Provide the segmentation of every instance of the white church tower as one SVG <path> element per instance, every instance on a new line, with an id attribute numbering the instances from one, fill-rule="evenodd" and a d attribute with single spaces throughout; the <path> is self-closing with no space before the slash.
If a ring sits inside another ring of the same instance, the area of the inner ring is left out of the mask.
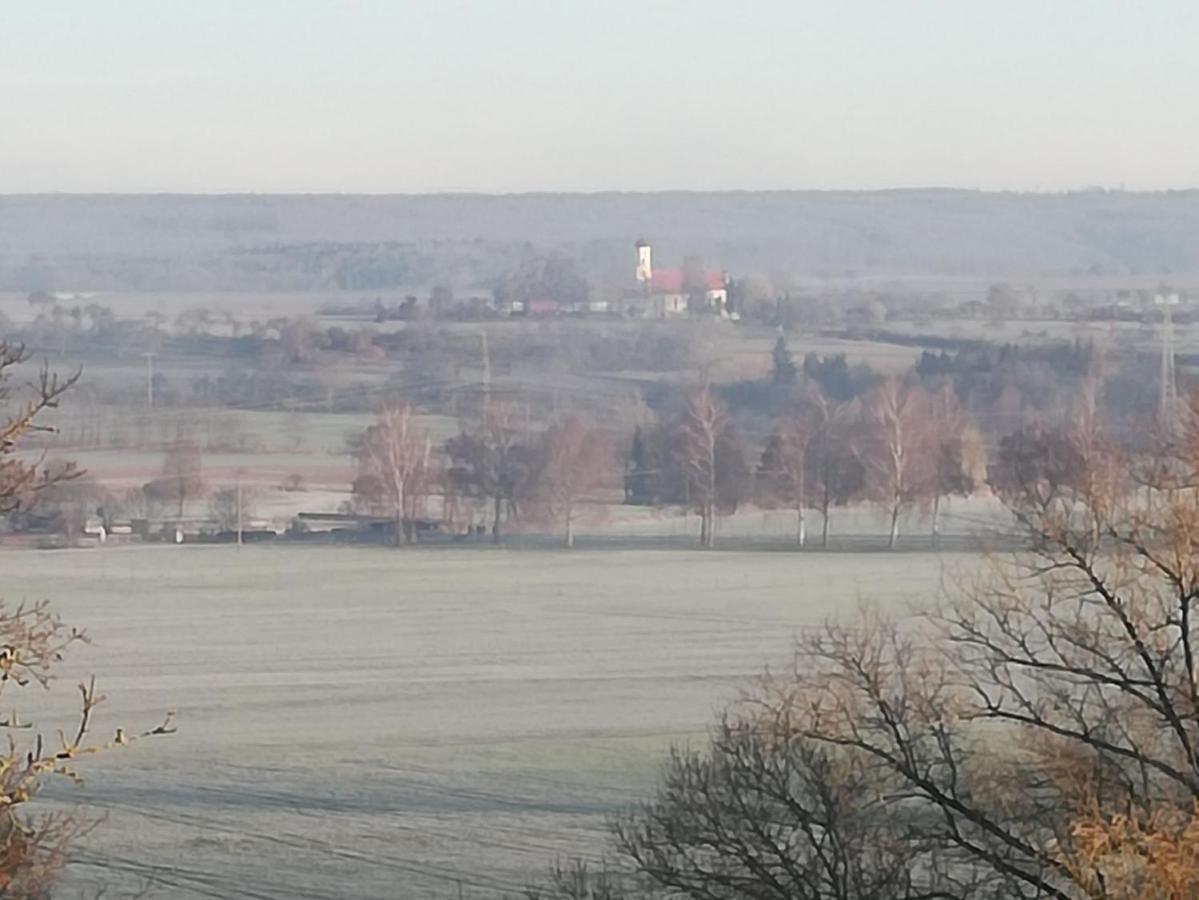
<path id="1" fill-rule="evenodd" d="M 648 288 L 652 279 L 652 248 L 648 241 L 643 238 L 636 242 L 637 258 L 636 279 L 639 284 Z"/>

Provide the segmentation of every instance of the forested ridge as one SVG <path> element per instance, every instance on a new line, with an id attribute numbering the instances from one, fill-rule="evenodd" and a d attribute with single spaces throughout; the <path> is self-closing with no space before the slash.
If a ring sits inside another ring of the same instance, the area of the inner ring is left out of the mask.
<path id="1" fill-rule="evenodd" d="M 991 275 L 995 274 L 1184 275 L 1199 273 L 1199 191 L 1148 193 L 1093 191 L 1049 195 L 926 189 L 865 192 L 708 192 L 482 195 L 16 195 L 0 196 L 0 290 L 374 290 L 440 282 L 462 287 L 486 284 L 526 245 L 563 252 L 577 259 L 594 279 L 612 279 L 628 274 L 631 242 L 642 235 L 652 239 L 659 258 L 671 265 L 692 254 L 733 271 L 817 275 Z"/>

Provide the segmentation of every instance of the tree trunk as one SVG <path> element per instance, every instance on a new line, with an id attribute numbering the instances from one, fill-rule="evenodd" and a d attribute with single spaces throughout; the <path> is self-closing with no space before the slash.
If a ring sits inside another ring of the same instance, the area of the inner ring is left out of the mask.
<path id="1" fill-rule="evenodd" d="M 938 491 L 934 496 L 931 519 L 932 517 L 931 530 L 932 544 L 935 550 L 939 545 L 939 509 L 941 500 L 941 496 Z"/>
<path id="2" fill-rule="evenodd" d="M 806 523 L 802 504 L 797 506 L 797 548 L 804 548 L 806 541 Z"/>
<path id="3" fill-rule="evenodd" d="M 899 521 L 900 505 L 897 500 L 892 507 L 890 521 L 890 529 L 888 545 L 888 549 L 892 550 L 896 549 L 899 532 Z"/>
<path id="4" fill-rule="evenodd" d="M 710 541 L 711 521 L 707 504 L 700 504 L 699 512 L 701 523 L 700 546 L 705 549 L 710 546 Z"/>
<path id="5" fill-rule="evenodd" d="M 401 487 L 398 492 L 398 497 L 395 512 L 395 524 L 394 545 L 397 549 L 402 546 L 406 539 L 404 528 L 404 495 Z"/>
<path id="6" fill-rule="evenodd" d="M 572 509 L 568 503 L 565 516 L 565 527 L 564 546 L 568 549 L 572 549 L 575 543 L 573 525 L 573 518 Z"/>
<path id="7" fill-rule="evenodd" d="M 821 543 L 822 549 L 827 550 L 829 542 L 829 517 L 830 507 L 827 499 L 822 506 L 822 528 Z"/>
<path id="8" fill-rule="evenodd" d="M 501 537 L 502 498 L 497 494 L 494 498 L 494 512 L 492 532 L 493 543 L 500 543 Z"/>

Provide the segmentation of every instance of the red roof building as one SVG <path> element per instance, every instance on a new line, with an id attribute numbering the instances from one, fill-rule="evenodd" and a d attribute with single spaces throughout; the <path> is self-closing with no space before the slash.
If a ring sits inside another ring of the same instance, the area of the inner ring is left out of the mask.
<path id="1" fill-rule="evenodd" d="M 708 313 L 724 318 L 729 317 L 728 289 L 729 283 L 726 273 L 710 270 L 699 270 L 697 266 L 657 269 L 653 267 L 652 246 L 643 238 L 636 243 L 637 261 L 635 276 L 639 289 L 639 298 L 634 297 L 626 310 L 633 309 L 635 314 L 670 317 Z"/>
<path id="2" fill-rule="evenodd" d="M 701 285 L 688 284 L 687 273 L 681 268 L 653 269 L 650 279 L 650 293 L 655 294 L 672 294 L 685 293 Z M 705 291 L 717 291 L 722 290 L 726 287 L 724 274 L 718 271 L 706 270 L 702 273 L 702 286 Z"/>
<path id="3" fill-rule="evenodd" d="M 560 305 L 557 301 L 550 299 L 530 299 L 525 306 L 526 313 L 531 316 L 551 316 L 560 313 Z"/>

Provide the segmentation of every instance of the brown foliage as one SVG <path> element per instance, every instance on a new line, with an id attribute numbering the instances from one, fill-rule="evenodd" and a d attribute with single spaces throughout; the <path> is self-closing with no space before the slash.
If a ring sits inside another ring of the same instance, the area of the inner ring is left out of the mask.
<path id="1" fill-rule="evenodd" d="M 742 708 L 747 722 L 781 746 L 796 737 L 873 761 L 878 778 L 897 799 L 890 808 L 907 825 L 910 840 L 935 844 L 942 873 L 973 872 L 972 889 L 955 888 L 953 897 L 1176 898 L 1195 896 L 1198 879 L 1195 814 L 1199 793 L 1199 675 L 1194 604 L 1199 597 L 1199 462 L 1195 427 L 1189 424 L 1179 439 L 1136 451 L 1116 451 L 1092 427 L 1055 434 L 1028 431 L 1006 448 L 1002 494 L 1028 550 L 991 560 L 985 571 L 912 621 L 888 619 L 868 610 L 850 624 L 833 623 L 802 640 L 795 673 L 766 677 Z"/>
<path id="2" fill-rule="evenodd" d="M 1071 825 L 1072 851 L 1069 861 L 1071 871 L 1089 893 L 1115 900 L 1192 900 L 1199 895 L 1199 808 L 1158 808 L 1145 815 L 1104 813 L 1093 803 L 1091 808 Z"/>
<path id="3" fill-rule="evenodd" d="M 47 779 L 57 776 L 79 781 L 75 761 L 106 749 L 127 745 L 143 736 L 173 732 L 171 717 L 144 735 L 130 735 L 118 728 L 110 740 L 96 743 L 90 739 L 95 711 L 104 701 L 93 679 L 79 685 L 80 713 L 73 735 L 59 732 L 56 745 L 37 734 L 24 744 L 11 737 L 6 751 L 0 753 L 0 896 L 16 898 L 45 898 L 72 842 L 87 830 L 90 823 L 66 813 L 40 814 L 28 809 Z M 38 463 L 29 463 L 15 457 L 23 439 L 48 429 L 38 417 L 56 405 L 64 392 L 75 382 L 75 377 L 60 382 L 44 370 L 24 400 L 15 397 L 10 385 L 14 369 L 27 358 L 22 349 L 0 344 L 0 400 L 17 403 L 0 433 L 0 510 L 9 511 L 26 506 L 50 485 L 74 476 L 72 469 L 48 474 Z M 45 602 L 11 608 L 0 604 L 0 699 L 25 688 L 49 688 L 56 666 L 69 646 L 87 639 L 82 632 L 67 628 Z M 14 709 L 0 726 L 11 731 L 34 727 Z"/>
<path id="4" fill-rule="evenodd" d="M 576 418 L 569 417 L 550 426 L 543 434 L 540 441 L 532 491 L 534 503 L 542 508 L 549 517 L 562 523 L 565 547 L 574 547 L 574 526 L 580 498 L 604 484 L 614 475 L 615 461 L 613 447 L 604 433 Z"/>

